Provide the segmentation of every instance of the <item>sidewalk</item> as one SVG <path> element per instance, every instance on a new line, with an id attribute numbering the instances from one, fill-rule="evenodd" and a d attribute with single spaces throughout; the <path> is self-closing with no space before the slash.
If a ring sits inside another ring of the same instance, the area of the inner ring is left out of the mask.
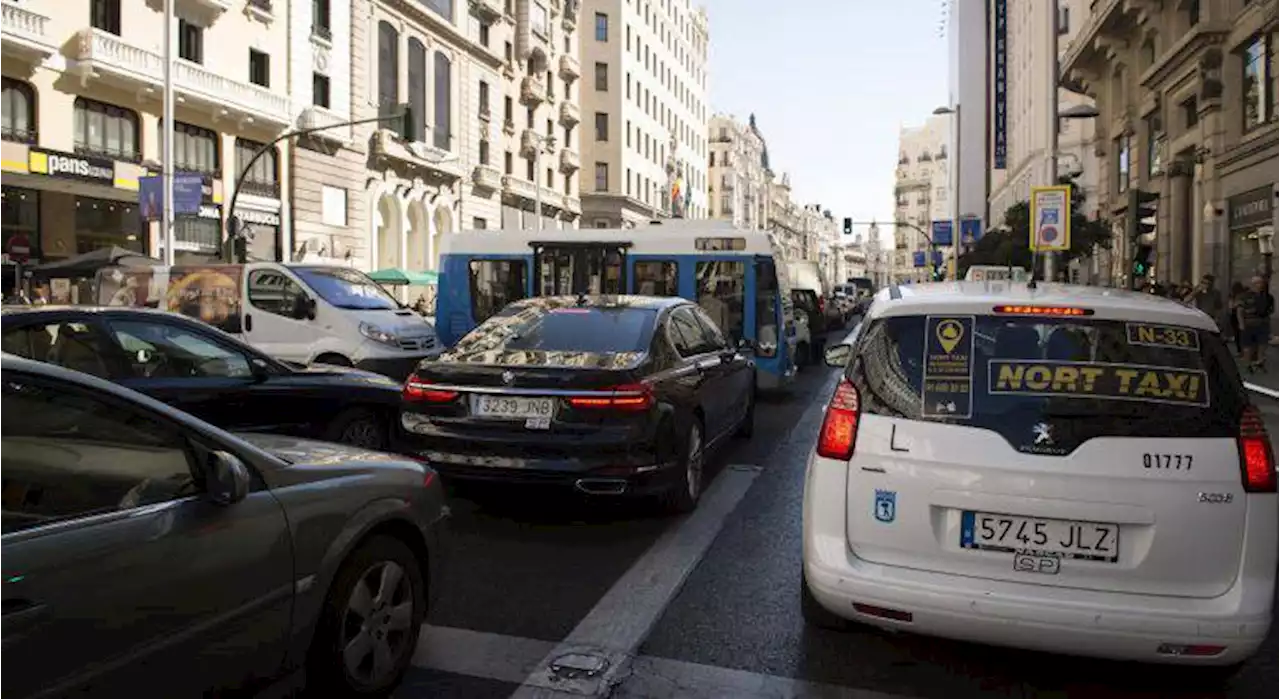
<path id="1" fill-rule="evenodd" d="M 1237 356 L 1237 362 L 1243 381 L 1247 384 L 1252 384 L 1276 391 L 1278 382 L 1277 371 L 1277 346 L 1274 341 L 1264 347 L 1264 369 L 1260 372 L 1249 372 Z M 1234 344 L 1231 344 L 1231 348 L 1234 353 Z"/>

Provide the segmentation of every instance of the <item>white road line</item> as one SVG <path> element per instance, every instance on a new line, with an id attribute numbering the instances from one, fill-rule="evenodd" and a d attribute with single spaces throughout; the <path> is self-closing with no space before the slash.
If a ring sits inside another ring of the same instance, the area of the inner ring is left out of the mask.
<path id="1" fill-rule="evenodd" d="M 1247 382 L 1243 383 L 1248 390 L 1263 394 L 1275 399 L 1280 399 L 1280 391 L 1259 385 Z"/>
<path id="2" fill-rule="evenodd" d="M 610 697 L 618 699 L 778 699 L 782 697 L 807 697 L 829 699 L 909 699 L 903 696 L 837 686 L 663 658 L 640 656 L 629 661 L 621 672 L 615 675 Z M 437 670 L 519 684 L 557 645 L 551 642 L 447 627 L 424 627 L 413 665 Z M 514 695 L 580 699 L 581 693 L 527 685 Z"/>
<path id="3" fill-rule="evenodd" d="M 595 696 L 603 691 L 648 634 L 653 625 L 717 536 L 724 522 L 743 497 L 759 473 L 759 467 L 731 465 L 725 468 L 713 482 L 694 512 L 679 525 L 669 528 L 617 581 L 575 628 L 524 681 L 524 686 L 513 695 L 513 699 L 548 695 L 540 690 L 583 696 Z M 601 662 L 595 671 L 584 669 L 576 678 L 555 667 L 584 662 Z"/>

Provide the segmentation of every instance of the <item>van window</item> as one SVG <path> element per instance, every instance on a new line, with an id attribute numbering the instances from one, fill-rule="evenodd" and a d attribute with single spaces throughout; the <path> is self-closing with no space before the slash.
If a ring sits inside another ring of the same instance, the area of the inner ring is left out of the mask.
<path id="1" fill-rule="evenodd" d="M 744 336 L 744 314 L 746 263 L 741 261 L 714 260 L 698 262 L 696 266 L 696 283 L 697 303 L 711 318 L 734 345 Z"/>
<path id="2" fill-rule="evenodd" d="M 248 278 L 248 300 L 253 307 L 270 313 L 291 318 L 295 317 L 294 311 L 300 299 L 305 295 L 301 286 L 291 278 L 276 270 L 261 269 L 251 272 Z"/>
<path id="3" fill-rule="evenodd" d="M 678 264 L 674 261 L 639 261 L 634 264 L 635 293 L 641 295 L 665 297 L 673 297 L 678 296 Z"/>
<path id="4" fill-rule="evenodd" d="M 476 323 L 481 323 L 499 312 L 510 303 L 526 297 L 527 281 L 527 268 L 524 260 L 472 260 L 469 264 L 469 280 L 472 316 Z"/>
<path id="5" fill-rule="evenodd" d="M 1021 452 L 1063 456 L 1090 438 L 1109 436 L 1161 437 L 1170 436 L 1231 437 L 1246 399 L 1235 365 L 1218 335 L 1193 329 L 1078 318 L 1025 318 L 986 316 L 900 316 L 872 321 L 861 335 L 847 376 L 860 390 L 864 412 L 910 419 L 966 425 L 996 431 Z"/>
<path id="6" fill-rule="evenodd" d="M 335 308 L 347 310 L 398 310 L 402 305 L 380 285 L 358 270 L 344 267 L 328 266 L 314 266 L 312 267 L 291 267 L 292 271 L 323 300 Z"/>

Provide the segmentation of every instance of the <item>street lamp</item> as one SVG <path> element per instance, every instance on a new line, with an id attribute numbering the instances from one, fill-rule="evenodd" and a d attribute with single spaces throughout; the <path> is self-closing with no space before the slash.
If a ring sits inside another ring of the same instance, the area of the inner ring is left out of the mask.
<path id="1" fill-rule="evenodd" d="M 543 231 L 543 210 L 542 187 L 540 180 L 542 175 L 541 158 L 544 148 L 550 150 L 555 148 L 556 140 L 554 136 L 544 136 L 531 131 L 535 140 L 534 149 L 535 155 L 533 184 L 535 188 L 535 201 L 536 209 L 535 216 L 537 224 L 536 230 Z"/>

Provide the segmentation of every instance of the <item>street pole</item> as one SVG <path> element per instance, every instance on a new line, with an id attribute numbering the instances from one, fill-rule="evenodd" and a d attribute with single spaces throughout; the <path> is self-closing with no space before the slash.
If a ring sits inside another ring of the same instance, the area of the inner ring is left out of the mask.
<path id="1" fill-rule="evenodd" d="M 172 79 L 173 61 L 173 42 L 174 0 L 165 0 L 164 7 L 164 64 L 163 77 L 164 83 L 162 133 L 162 237 L 164 249 L 164 262 L 167 267 L 175 264 L 174 236 L 174 168 L 173 157 L 174 123 L 174 92 Z"/>
<path id="2" fill-rule="evenodd" d="M 1051 55 L 1048 61 L 1047 100 L 1048 135 L 1047 186 L 1054 186 L 1058 184 L 1058 156 L 1059 106 L 1058 95 L 1059 73 L 1059 12 L 1057 3 L 1047 3 L 1049 21 L 1045 23 L 1048 33 L 1046 45 L 1051 48 Z M 1056 252 L 1044 251 L 1044 277 L 1047 282 L 1056 281 Z M 1031 228 L 1033 232 L 1039 222 L 1031 221 Z M 1070 221 L 1062 222 L 1069 227 Z"/>

